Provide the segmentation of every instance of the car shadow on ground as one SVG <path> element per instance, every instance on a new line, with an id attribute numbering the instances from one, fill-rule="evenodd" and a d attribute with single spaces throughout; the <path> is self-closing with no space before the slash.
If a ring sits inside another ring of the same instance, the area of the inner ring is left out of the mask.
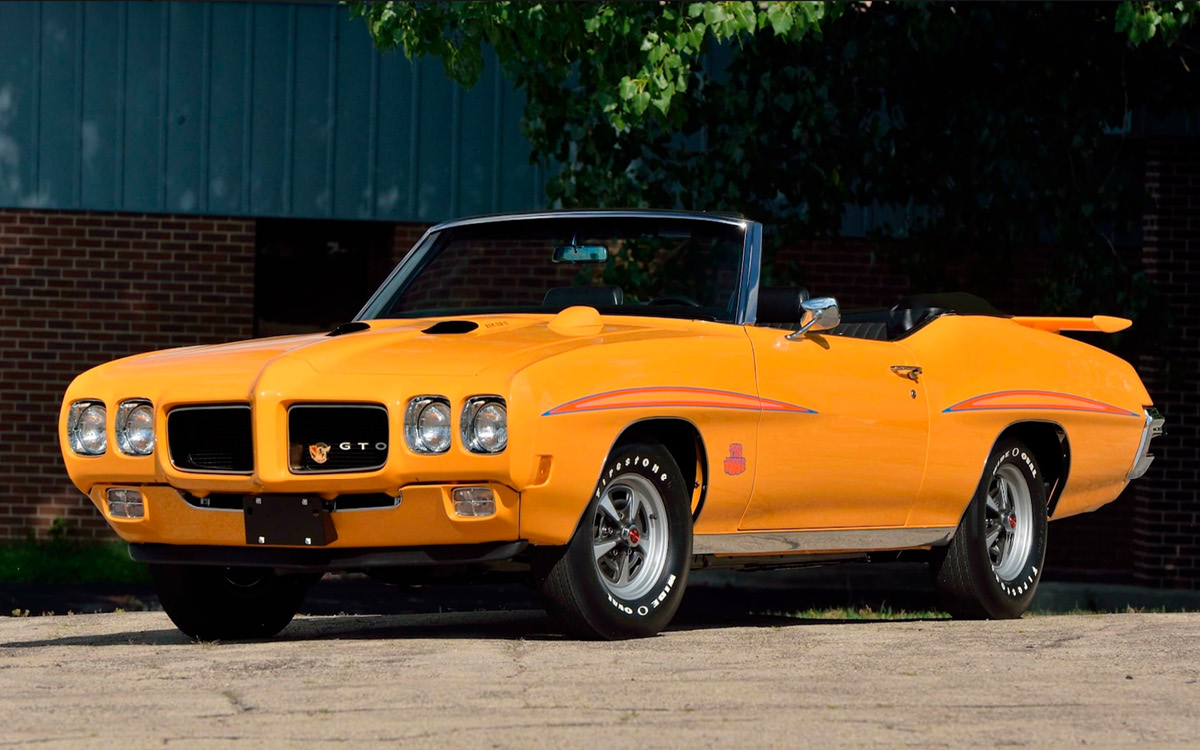
<path id="1" fill-rule="evenodd" d="M 272 641 L 305 641 L 439 639 L 569 640 L 542 608 L 535 591 L 517 584 L 465 586 L 391 587 L 361 579 L 318 584 L 312 591 L 299 617 Z M 890 610 L 889 621 L 934 620 L 938 615 L 929 612 L 932 602 L 927 592 L 813 591 L 701 585 L 690 587 L 667 633 L 730 628 L 787 628 L 818 624 L 872 624 L 880 620 L 822 616 L 832 608 L 865 608 L 871 611 Z M 188 645 L 194 642 L 172 627 L 2 643 L 0 648 L 28 648 L 54 646 Z M 899 613 L 906 611 L 925 613 L 911 618 Z"/>

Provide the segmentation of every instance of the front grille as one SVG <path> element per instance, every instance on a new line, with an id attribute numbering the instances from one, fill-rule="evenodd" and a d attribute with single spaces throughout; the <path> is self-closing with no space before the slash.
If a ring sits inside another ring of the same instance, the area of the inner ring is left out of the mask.
<path id="1" fill-rule="evenodd" d="M 293 473 L 365 472 L 380 469 L 386 464 L 389 441 L 388 413 L 383 406 L 363 404 L 330 405 L 302 404 L 289 408 L 289 465 Z"/>
<path id="2" fill-rule="evenodd" d="M 167 420 L 167 433 L 170 458 L 173 465 L 180 470 L 207 473 L 251 474 L 254 467 L 251 413 L 249 405 L 221 405 L 215 406 L 176 407 L 169 412 Z"/>

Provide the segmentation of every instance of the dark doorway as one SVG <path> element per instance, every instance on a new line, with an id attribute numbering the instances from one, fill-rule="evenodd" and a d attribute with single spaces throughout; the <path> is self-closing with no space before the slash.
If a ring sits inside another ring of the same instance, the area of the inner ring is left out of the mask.
<path id="1" fill-rule="evenodd" d="M 260 219 L 257 223 L 257 239 L 255 281 L 255 332 L 258 337 L 328 330 L 339 323 L 350 321 L 390 271 L 392 264 L 393 225 L 389 223 L 278 219 Z"/>

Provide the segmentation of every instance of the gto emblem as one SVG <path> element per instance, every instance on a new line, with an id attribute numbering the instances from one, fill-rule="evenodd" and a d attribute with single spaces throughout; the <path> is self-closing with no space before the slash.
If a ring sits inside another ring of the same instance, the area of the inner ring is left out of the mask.
<path id="1" fill-rule="evenodd" d="M 367 450 L 372 447 L 370 443 L 366 442 L 347 442 L 339 443 L 338 449 L 344 451 L 348 451 L 356 449 L 361 450 Z M 373 446 L 376 451 L 386 451 L 388 446 L 386 442 L 376 442 Z"/>
<path id="2" fill-rule="evenodd" d="M 308 447 L 309 454 L 313 461 L 318 464 L 324 464 L 328 459 L 328 453 L 331 446 L 325 443 L 317 443 Z"/>
<path id="3" fill-rule="evenodd" d="M 330 451 L 335 450 L 348 452 L 356 450 L 365 451 L 371 449 L 381 452 L 386 452 L 388 448 L 387 442 L 355 442 L 346 441 L 338 443 L 336 447 L 322 442 L 307 446 L 311 459 L 317 464 L 323 464 L 327 462 Z"/>

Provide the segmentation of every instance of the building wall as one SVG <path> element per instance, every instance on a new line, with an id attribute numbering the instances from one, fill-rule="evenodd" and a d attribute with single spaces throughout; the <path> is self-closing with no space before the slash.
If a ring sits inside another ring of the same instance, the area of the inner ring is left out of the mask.
<path id="1" fill-rule="evenodd" d="M 490 59 L 480 82 L 468 92 L 445 78 L 438 60 L 409 61 L 401 52 L 383 55 L 374 50 L 364 22 L 350 19 L 348 8 L 332 2 L 20 2 L 0 2 L 0 206 L 210 215 L 434 221 L 461 215 L 528 209 L 544 205 L 544 173 L 530 162 L 530 149 L 518 126 L 525 102 Z"/>
<path id="2" fill-rule="evenodd" d="M 1172 331 L 1160 354 L 1143 358 L 1140 369 L 1153 399 L 1166 418 L 1166 435 L 1154 442 L 1156 460 L 1145 477 L 1134 484 L 1135 506 L 1132 529 L 1135 574 L 1140 583 L 1169 587 L 1200 588 L 1200 370 L 1200 139 L 1165 139 L 1152 143 L 1147 159 L 1146 183 L 1155 207 L 1146 215 L 1143 229 L 1145 241 L 1144 260 L 1147 273 L 1167 303 Z"/>
<path id="3" fill-rule="evenodd" d="M 58 417 L 64 390 L 76 374 L 115 358 L 155 349 L 228 341 L 252 336 L 253 327 L 254 221 L 212 217 L 0 209 L 0 540 L 45 533 L 55 517 L 66 518 L 86 536 L 108 536 L 107 528 L 94 508 L 67 480 L 57 440 Z"/>

